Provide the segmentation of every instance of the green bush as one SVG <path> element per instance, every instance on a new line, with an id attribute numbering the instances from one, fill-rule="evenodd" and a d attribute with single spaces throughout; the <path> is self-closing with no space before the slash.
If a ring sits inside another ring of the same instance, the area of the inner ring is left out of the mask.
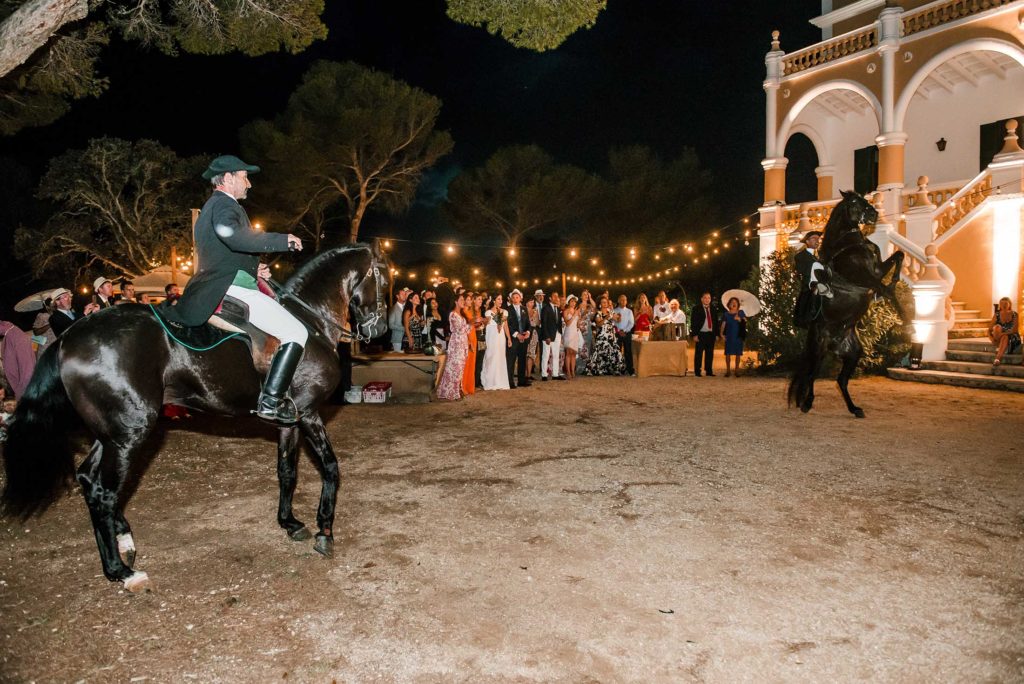
<path id="1" fill-rule="evenodd" d="M 799 276 L 795 270 L 794 253 L 789 247 L 770 253 L 763 271 L 755 267 L 739 287 L 751 292 L 758 292 L 763 312 L 748 325 L 747 347 L 758 352 L 759 367 L 766 370 L 786 371 L 792 369 L 803 356 L 807 333 L 793 324 L 793 313 L 800 286 Z M 864 354 L 858 366 L 859 372 L 878 373 L 895 364 L 909 351 L 910 337 L 894 307 L 886 300 L 878 299 L 872 303 L 857 327 L 857 333 L 864 348 Z M 909 286 L 899 281 L 896 287 L 897 296 L 909 319 L 913 317 L 913 301 Z M 830 360 L 826 360 L 826 370 Z"/>

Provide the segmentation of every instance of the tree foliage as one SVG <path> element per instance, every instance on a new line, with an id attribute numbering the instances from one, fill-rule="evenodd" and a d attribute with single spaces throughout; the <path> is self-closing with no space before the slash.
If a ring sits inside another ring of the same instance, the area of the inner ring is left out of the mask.
<path id="1" fill-rule="evenodd" d="M 70 100 L 101 94 L 109 83 L 97 70 L 97 63 L 111 35 L 174 55 L 180 51 L 209 55 L 238 51 L 253 57 L 282 49 L 296 54 L 328 33 L 320 18 L 324 4 L 323 0 L 128 0 L 124 2 L 87 2 L 83 0 L 0 0 L 0 133 L 11 134 L 24 127 L 48 124 L 65 113 Z"/>
<path id="2" fill-rule="evenodd" d="M 341 202 L 347 211 L 350 241 L 356 241 L 365 212 L 372 206 L 394 214 L 409 207 L 423 172 L 451 150 L 454 142 L 448 132 L 434 130 L 442 104 L 438 98 L 383 73 L 355 63 L 316 62 L 290 98 L 285 111 L 272 122 L 260 120 L 247 125 L 241 133 L 243 152 L 266 168 L 265 180 L 288 218 L 288 229 L 311 218 L 311 214 L 324 213 L 333 203 Z"/>
<path id="3" fill-rule="evenodd" d="M 608 165 L 598 202 L 588 220 L 588 239 L 596 244 L 617 243 L 627 234 L 638 243 L 652 245 L 668 244 L 685 238 L 688 233 L 704 232 L 714 220 L 715 207 L 710 198 L 712 181 L 710 172 L 702 168 L 694 150 L 685 148 L 677 158 L 665 160 L 645 146 L 629 146 L 610 150 Z"/>
<path id="4" fill-rule="evenodd" d="M 94 270 L 110 275 L 116 273 L 137 276 L 168 260 L 171 246 L 187 250 L 190 244 L 191 219 L 189 209 L 201 196 L 200 173 L 205 163 L 196 159 L 181 159 L 171 150 L 149 139 L 132 142 L 114 138 L 92 139 L 84 150 L 71 150 L 51 160 L 38 189 L 38 198 L 52 201 L 57 210 L 41 228 L 20 227 L 15 234 L 15 251 L 20 258 L 28 262 L 36 275 L 51 272 L 66 275 Z"/>
<path id="5" fill-rule="evenodd" d="M 589 209 L 596 187 L 594 178 L 579 168 L 556 164 L 551 156 L 536 145 L 501 147 L 481 166 L 459 175 L 450 185 L 445 211 L 454 227 L 464 235 L 500 235 L 505 245 L 515 248 L 525 236 L 557 229 L 561 232 L 574 231 L 581 225 L 580 219 Z"/>
<path id="6" fill-rule="evenodd" d="M 606 7 L 607 0 L 448 0 L 447 7 L 448 16 L 456 21 L 474 26 L 484 27 L 493 35 L 499 35 L 515 46 L 540 51 L 557 48 L 571 35 L 581 28 L 593 26 L 599 13 Z"/>

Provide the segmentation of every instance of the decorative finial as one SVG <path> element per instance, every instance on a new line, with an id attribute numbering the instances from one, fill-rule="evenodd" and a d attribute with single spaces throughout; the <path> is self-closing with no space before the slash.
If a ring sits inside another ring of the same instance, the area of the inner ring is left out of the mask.
<path id="1" fill-rule="evenodd" d="M 1016 154 L 1024 152 L 1019 145 L 1017 130 L 1019 124 L 1016 119 L 1011 119 L 1006 122 L 1005 126 L 1006 134 L 1004 138 L 1004 145 L 999 154 Z"/>
<path id="2" fill-rule="evenodd" d="M 771 34 L 772 38 L 771 46 L 773 51 L 780 51 L 780 41 L 779 43 L 780 32 L 777 30 L 773 30 Z"/>
<path id="3" fill-rule="evenodd" d="M 918 187 L 913 199 L 914 206 L 932 206 L 928 194 L 927 190 L 929 182 L 929 177 L 922 175 L 917 180 Z"/>

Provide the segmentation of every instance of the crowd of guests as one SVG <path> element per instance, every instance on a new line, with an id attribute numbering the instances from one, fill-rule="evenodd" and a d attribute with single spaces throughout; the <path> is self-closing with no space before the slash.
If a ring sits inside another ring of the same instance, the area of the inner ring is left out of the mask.
<path id="1" fill-rule="evenodd" d="M 22 330 L 10 321 L 0 320 L 0 410 L 0 442 L 6 437 L 6 428 L 17 402 L 27 388 L 39 356 L 77 321 L 105 308 L 130 303 L 150 304 L 150 296 L 146 293 L 136 294 L 134 284 L 125 278 L 117 281 L 119 291 L 115 292 L 115 280 L 99 276 L 93 283 L 93 292 L 89 302 L 79 310 L 74 307 L 72 290 L 59 287 L 45 294 L 41 299 L 42 308 L 35 318 L 30 331 Z M 182 292 L 177 284 L 167 284 L 164 289 L 164 298 L 173 303 Z M 165 415 L 172 418 L 187 415 L 182 408 L 169 405 L 165 409 Z"/>
<path id="2" fill-rule="evenodd" d="M 444 281 L 419 293 L 404 287 L 397 295 L 389 314 L 390 344 L 394 352 L 445 351 L 446 361 L 437 389 L 438 399 L 455 400 L 481 390 L 502 390 L 530 386 L 534 380 L 570 381 L 579 376 L 634 376 L 632 345 L 634 337 L 669 340 L 691 338 L 695 344 L 695 375 L 713 375 L 712 356 L 716 340 L 725 338 L 728 375 L 738 374 L 747 317 L 739 306 L 739 300 L 731 300 L 724 315 L 711 306 L 711 293 L 704 294 L 688 320 L 678 301 L 659 291 L 652 304 L 643 292 L 631 304 L 623 293 L 613 301 L 607 290 L 594 298 L 588 290 L 562 297 L 558 291 L 536 290 L 528 300 L 518 288 L 505 295 L 453 288 Z"/>

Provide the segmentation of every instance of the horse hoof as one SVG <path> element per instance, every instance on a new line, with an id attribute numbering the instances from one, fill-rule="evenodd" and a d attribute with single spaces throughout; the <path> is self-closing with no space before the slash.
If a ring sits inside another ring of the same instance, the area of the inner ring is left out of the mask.
<path id="1" fill-rule="evenodd" d="M 333 544 L 334 546 L 333 538 L 321 535 L 317 535 L 314 545 L 314 550 L 327 558 L 333 558 Z"/>
<path id="2" fill-rule="evenodd" d="M 136 550 L 133 539 L 131 534 L 121 534 L 116 536 L 119 554 L 122 560 L 129 568 L 133 567 L 136 556 Z"/>
<path id="3" fill-rule="evenodd" d="M 857 408 L 857 409 L 853 411 L 855 417 L 859 419 L 861 419 L 865 418 L 865 414 L 863 410 L 859 408 Z"/>
<path id="4" fill-rule="evenodd" d="M 140 571 L 135 571 L 131 576 L 124 580 L 124 585 L 125 589 L 134 594 L 152 591 L 152 585 L 147 573 Z"/>
<path id="5" fill-rule="evenodd" d="M 288 533 L 289 538 L 297 542 L 305 541 L 313 537 L 307 527 L 303 526 L 293 531 Z"/>

